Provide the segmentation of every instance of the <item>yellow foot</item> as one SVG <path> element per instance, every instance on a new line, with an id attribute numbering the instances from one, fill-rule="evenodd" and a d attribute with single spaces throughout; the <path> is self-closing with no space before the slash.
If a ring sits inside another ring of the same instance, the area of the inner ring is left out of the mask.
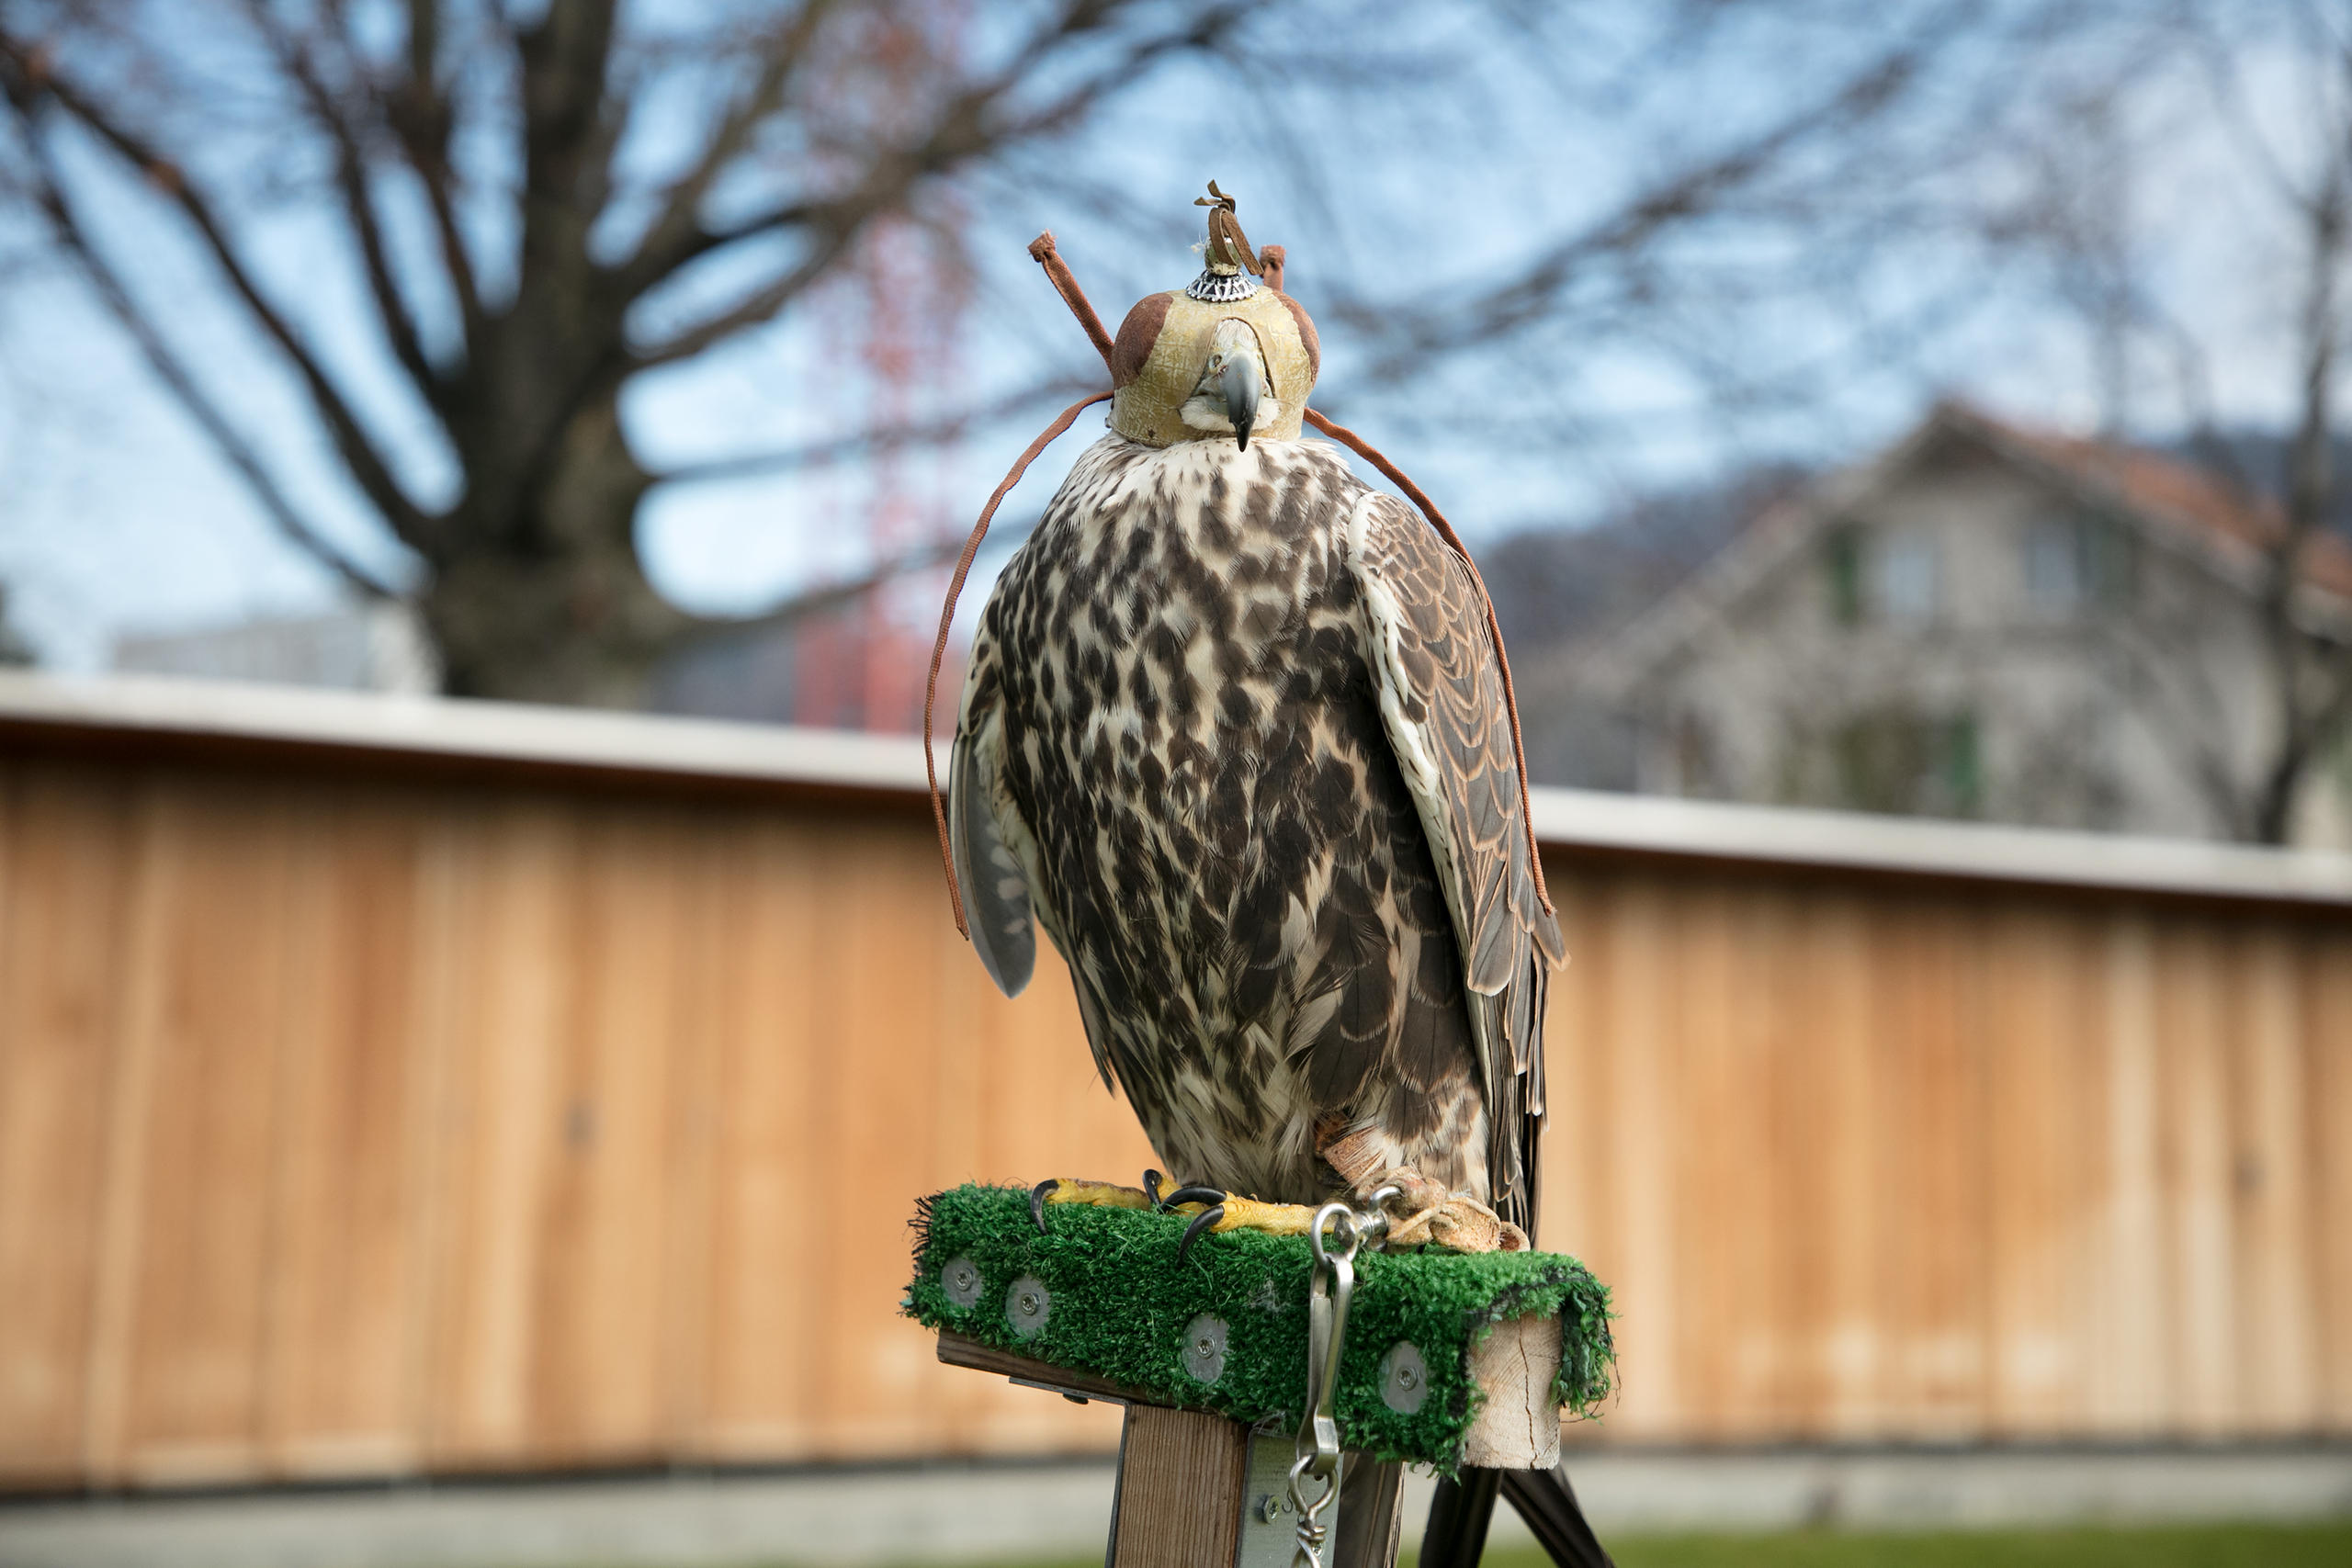
<path id="1" fill-rule="evenodd" d="M 1313 1206 L 1272 1202 L 1237 1196 L 1214 1188 L 1196 1186 L 1159 1190 L 1159 1206 L 1162 1211 L 1188 1215 L 1192 1217 L 1179 1247 L 1178 1262 L 1184 1261 L 1193 1243 L 1203 1235 L 1248 1229 L 1273 1235 L 1304 1236 L 1309 1234 L 1317 1209 Z"/>
<path id="2" fill-rule="evenodd" d="M 1307 1206 L 1268 1202 L 1232 1195 L 1213 1188 L 1181 1186 L 1153 1170 L 1147 1170 L 1142 1188 L 1096 1181 L 1052 1179 L 1037 1183 L 1031 1192 L 1032 1214 L 1042 1235 L 1046 1229 L 1046 1204 L 1077 1204 L 1152 1211 L 1186 1216 L 1191 1220 L 1179 1251 L 1180 1262 L 1201 1234 L 1251 1229 L 1275 1235 L 1306 1235 L 1315 1210 Z"/>
<path id="3" fill-rule="evenodd" d="M 1103 1182 L 1049 1179 L 1035 1185 L 1030 1195 L 1032 1215 L 1041 1234 L 1046 1233 L 1045 1205 L 1049 1202 L 1142 1210 L 1158 1207 L 1156 1193 L 1166 1181 L 1157 1171 L 1147 1171 L 1144 1178 L 1152 1193 L 1141 1189 Z"/>

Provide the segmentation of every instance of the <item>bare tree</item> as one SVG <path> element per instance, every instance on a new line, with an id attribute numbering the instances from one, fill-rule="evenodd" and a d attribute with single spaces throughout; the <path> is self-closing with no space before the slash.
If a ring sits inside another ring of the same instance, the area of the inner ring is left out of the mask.
<path id="1" fill-rule="evenodd" d="M 1174 17 L 1118 0 L 1063 0 L 1042 12 L 999 61 L 974 69 L 942 46 L 921 5 L 886 7 L 897 47 L 922 51 L 915 92 L 884 103 L 854 85 L 876 8 L 825 3 L 756 9 L 691 39 L 624 27 L 616 0 L 554 0 L 526 21 L 497 3 L 414 0 L 400 6 L 225 3 L 208 7 L 15 6 L 0 14 L 0 80 L 11 109 L 19 179 L 100 298 L 290 540 L 364 595 L 401 591 L 338 546 L 311 520 L 100 235 L 74 137 L 137 174 L 207 250 L 223 287 L 297 375 L 345 470 L 420 568 L 415 592 L 453 693 L 627 703 L 654 660 L 698 625 L 649 584 L 634 540 L 639 505 L 657 478 L 633 455 L 618 417 L 622 387 L 637 374 L 686 360 L 794 307 L 880 219 L 910 210 L 927 182 L 1015 147 L 1055 138 L 1164 58 L 1202 49 L 1233 16 L 1230 7 L 1205 6 Z M 240 114 L 317 161 L 325 200 L 349 229 L 377 333 L 462 475 L 454 500 L 435 507 L 406 482 L 358 400 L 256 265 L 241 173 L 219 149 Z M 717 103 L 689 156 L 654 180 L 631 177 L 622 152 L 654 93 L 698 84 Z M 633 330 L 664 294 L 723 260 L 740 274 L 719 301 L 651 332 Z M 492 139 L 513 166 L 503 191 L 468 165 L 467 141 Z M 195 40 L 229 56 L 236 81 L 206 80 L 173 51 Z M 430 264 L 403 265 L 401 224 L 414 218 L 430 237 Z M 500 246 L 475 219 L 488 203 L 513 235 Z"/>
<path id="2" fill-rule="evenodd" d="M 2311 95 L 2320 125 L 2314 158 L 2301 177 L 2259 141 L 2260 130 L 2246 124 L 2245 136 L 2299 232 L 2302 282 L 2294 347 L 2299 413 L 2284 480 L 2284 526 L 2268 548 L 2268 569 L 2260 599 L 2264 635 L 2271 660 L 2278 729 L 2271 756 L 2256 782 L 2248 821 L 2251 836 L 2264 842 L 2284 843 L 2291 831 L 2299 793 L 2313 763 L 2344 743 L 2352 721 L 2352 626 L 2315 626 L 2305 563 L 2324 525 L 2332 492 L 2336 385 L 2346 325 L 2345 276 L 2352 231 L 2352 7 L 2311 2 L 2294 6 L 2293 31 L 2312 63 Z M 2220 96 L 2226 108 L 2239 109 L 2244 100 L 2233 75 L 2223 77 Z M 2233 73 L 2242 57 L 2226 52 L 2216 62 L 2217 71 Z"/>
<path id="3" fill-rule="evenodd" d="M 714 7 L 691 34 L 661 31 L 658 8 L 602 0 L 0 0 L 0 170 L 287 537 L 358 592 L 413 597 L 458 694 L 628 704 L 668 650 L 713 625 L 667 602 L 649 581 L 634 537 L 640 502 L 662 480 L 769 470 L 893 445 L 956 440 L 1006 403 L 662 475 L 639 458 L 619 419 L 623 387 L 803 307 L 878 223 L 923 220 L 956 243 L 948 190 L 1045 182 L 1062 209 L 1135 231 L 1170 232 L 1116 186 L 1064 159 L 1075 133 L 1178 61 L 1226 84 L 1217 100 L 1284 153 L 1296 254 L 1313 246 L 1322 307 L 1370 348 L 1369 361 L 1319 401 L 1385 397 L 1409 450 L 1417 420 L 1457 446 L 1473 435 L 1525 456 L 1603 447 L 1560 366 L 1596 351 L 1663 355 L 1723 411 L 1801 404 L 1856 361 L 1889 362 L 1982 279 L 1877 310 L 1859 279 L 1954 237 L 1942 186 L 2016 87 L 2018 44 L 2039 49 L 2056 24 L 1980 0 L 1794 0 L 1763 13 L 1697 0 L 1631 10 L 1647 30 L 1502 0 L 1408 43 L 1392 11 L 1335 0 L 1177 5 L 1061 0 L 989 9 L 986 48 L 962 42 L 949 0 L 820 0 Z M 397 581 L 335 543 L 153 298 L 98 187 L 128 173 L 143 187 L 137 220 L 194 236 L 225 299 L 296 378 L 337 461 L 412 563 Z M 1369 125 L 1393 138 L 1418 179 L 1445 164 L 1521 167 L 1539 194 L 1558 180 L 1542 126 L 1508 145 L 1489 74 L 1509 69 L 1543 113 L 1617 116 L 1633 169 L 1501 265 L 1459 265 L 1419 201 L 1363 208 L 1340 195 Z M 456 472 L 445 499 L 405 470 L 356 384 L 301 324 L 298 285 L 271 285 L 254 232 L 272 206 L 330 213 L 345 231 L 371 337 Z M 1724 324 L 1805 293 L 1842 341 L 1771 360 Z M 1727 67 L 1753 83 L 1766 55 L 1789 70 L 1754 114 L 1692 117 L 1689 105 Z M 1430 395 L 1447 380 L 1551 393 L 1498 400 Z M 852 592 L 937 558 L 928 547 L 877 565 Z M 684 126 L 688 145 L 659 159 L 631 150 Z M 876 85 L 877 38 L 893 51 L 889 90 Z"/>

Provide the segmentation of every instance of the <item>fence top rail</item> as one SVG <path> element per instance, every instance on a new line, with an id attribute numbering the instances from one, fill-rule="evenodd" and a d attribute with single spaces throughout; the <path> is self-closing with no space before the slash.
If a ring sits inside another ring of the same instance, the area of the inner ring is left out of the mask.
<path id="1" fill-rule="evenodd" d="M 196 742 L 223 753 L 317 750 L 350 758 L 431 759 L 532 773 L 720 782 L 869 796 L 918 798 L 926 784 L 917 739 L 588 709 L 418 696 L 396 696 L 173 678 L 70 677 L 0 671 L 0 750 L 22 750 L 40 738 L 105 738 L 112 755 L 161 753 Z M 1917 819 L 1544 787 L 1532 791 L 1536 833 L 1546 847 L 1573 852 L 2200 897 L 2352 907 L 2352 854 Z"/>

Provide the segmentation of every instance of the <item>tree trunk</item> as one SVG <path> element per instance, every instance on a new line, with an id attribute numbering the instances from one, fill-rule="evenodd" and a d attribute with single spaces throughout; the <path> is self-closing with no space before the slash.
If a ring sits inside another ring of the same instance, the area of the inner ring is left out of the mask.
<path id="1" fill-rule="evenodd" d="M 433 577 L 421 596 L 424 616 L 443 660 L 443 688 L 448 694 L 518 701 L 614 706 L 639 706 L 660 657 L 697 623 L 658 595 L 643 572 L 635 544 L 636 511 L 652 481 L 621 438 L 616 385 L 573 413 L 537 475 L 524 471 L 524 460 L 509 460 L 509 473 L 485 482 L 477 469 L 469 495 L 437 530 L 445 547 L 428 551 Z"/>

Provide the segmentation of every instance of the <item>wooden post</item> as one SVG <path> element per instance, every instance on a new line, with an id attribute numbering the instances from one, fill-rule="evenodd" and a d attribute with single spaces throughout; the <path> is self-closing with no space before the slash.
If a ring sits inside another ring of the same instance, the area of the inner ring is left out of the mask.
<path id="1" fill-rule="evenodd" d="M 1212 1414 L 1131 1403 L 1126 1407 L 1121 1450 L 1118 1491 L 1108 1560 L 1111 1568 L 1202 1568 L 1236 1562 L 1241 1526 L 1250 1434 L 1240 1424 Z"/>
<path id="2" fill-rule="evenodd" d="M 948 1331 L 940 1332 L 936 1352 L 941 1362 L 992 1373 L 1080 1402 L 1097 1400 L 1125 1404 L 1125 1414 L 1106 1568 L 1291 1568 L 1295 1540 L 1296 1517 L 1288 1510 L 1287 1485 L 1294 1444 L 1290 1433 L 1261 1434 L 1214 1413 L 1171 1408 L 1107 1380 L 1035 1361 Z M 1344 1501 L 1324 1516 L 1334 1529 L 1325 1559 L 1330 1568 L 1393 1568 L 1399 1542 L 1403 1467 L 1350 1453 L 1341 1472 L 1360 1476 Z"/>

